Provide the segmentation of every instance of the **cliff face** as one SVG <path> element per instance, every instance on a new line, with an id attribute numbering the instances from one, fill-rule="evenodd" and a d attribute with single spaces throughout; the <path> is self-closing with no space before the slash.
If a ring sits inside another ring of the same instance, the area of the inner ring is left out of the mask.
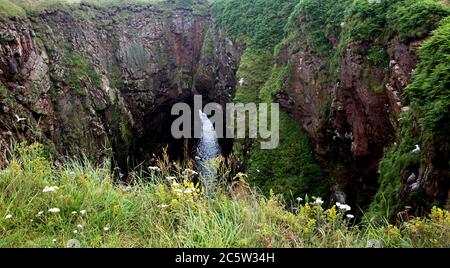
<path id="1" fill-rule="evenodd" d="M 0 28 L 0 145 L 3 149 L 11 139 L 39 140 L 56 153 L 73 155 L 82 152 L 95 161 L 112 154 L 120 167 L 127 167 L 130 155 L 137 161 L 148 161 L 167 144 L 172 155 L 182 154 L 183 141 L 172 139 L 170 133 L 172 103 L 181 102 L 191 103 L 193 94 L 201 93 L 206 101 L 230 102 L 234 97 L 237 68 L 243 82 L 235 99 L 239 101 L 277 101 L 291 117 L 282 117 L 280 149 L 269 152 L 260 152 L 246 140 L 241 153 L 250 175 L 267 181 L 267 187 L 290 191 L 295 187 L 299 194 L 316 189 L 328 192 L 328 176 L 335 185 L 331 190 L 335 200 L 367 208 L 372 201 L 384 210 L 397 203 L 397 210 L 403 209 L 405 205 L 418 204 L 418 210 L 429 206 L 416 200 L 424 198 L 442 203 L 448 200 L 449 186 L 448 96 L 448 77 L 445 64 L 429 55 L 421 58 L 426 66 L 422 66 L 418 51 L 429 40 L 433 30 L 440 26 L 442 34 L 427 47 L 431 55 L 445 55 L 448 29 L 438 23 L 450 15 L 450 9 L 438 1 L 389 0 L 383 1 L 343 0 L 263 1 L 226 0 L 216 2 L 212 7 L 213 19 L 204 1 L 198 1 L 200 6 L 179 7 L 174 0 L 157 5 L 125 5 L 105 7 L 82 4 L 76 7 L 56 9 L 20 18 L 1 19 Z M 307 132 L 308 138 L 292 123 L 292 118 Z M 422 154 L 411 154 L 416 144 L 422 148 Z M 426 87 L 435 83 L 440 92 L 433 92 Z M 308 137 L 311 141 L 315 160 L 310 151 Z M 316 165 L 316 160 L 322 165 L 324 172 Z M 426 81 L 421 86 L 415 81 Z M 413 75 L 415 69 L 419 69 L 419 74 Z M 409 181 L 413 174 L 417 180 Z"/>
<path id="2" fill-rule="evenodd" d="M 448 136 L 437 129 L 446 127 L 445 119 L 448 114 L 448 105 L 443 103 L 441 118 L 436 129 L 427 132 L 423 122 L 425 112 L 419 105 L 428 95 L 425 88 L 415 89 L 423 95 L 418 98 L 405 89 L 415 81 L 413 74 L 419 63 L 418 50 L 431 35 L 431 31 L 439 26 L 439 20 L 448 16 L 449 10 L 445 5 L 408 1 L 371 3 L 341 0 L 335 3 L 331 1 L 322 1 L 322 7 L 313 1 L 304 1 L 296 7 L 295 18 L 288 23 L 289 35 L 280 46 L 277 65 L 288 66 L 285 82 L 276 95 L 276 99 L 302 126 L 312 139 L 314 150 L 336 184 L 333 190 L 335 200 L 365 207 L 370 205 L 377 210 L 379 204 L 391 213 L 412 206 L 416 213 L 430 208 L 430 203 L 437 202 L 443 204 L 448 198 L 448 143 L 440 136 Z M 427 62 L 428 66 L 420 80 L 432 77 L 436 62 Z M 415 14 L 407 12 L 421 12 L 429 19 L 425 22 L 416 22 Z M 430 56 L 438 52 L 437 45 L 427 46 Z M 420 153 L 413 153 L 416 144 L 423 149 Z M 449 93 L 445 86 L 436 95 Z M 402 21 L 395 21 L 398 12 L 402 15 Z M 401 24 L 406 22 L 410 28 L 406 31 Z M 416 181 L 410 180 L 413 174 Z M 372 202 L 376 193 L 378 197 Z M 437 155 L 442 157 L 439 161 Z"/>
<path id="3" fill-rule="evenodd" d="M 317 159 L 335 185 L 331 190 L 335 201 L 344 202 L 374 211 L 382 216 L 393 215 L 410 205 L 416 213 L 429 209 L 432 203 L 444 204 L 448 198 L 449 182 L 448 132 L 449 103 L 448 98 L 448 65 L 441 61 L 447 54 L 444 43 L 448 41 L 448 18 L 450 10 L 446 1 L 402 0 L 367 1 L 363 0 L 311 0 L 274 2 L 261 0 L 255 6 L 251 1 L 217 0 L 212 8 L 219 23 L 232 37 L 249 45 L 244 55 L 252 55 L 257 61 L 253 64 L 248 62 L 239 69 L 241 74 L 262 74 L 246 83 L 239 94 L 245 97 L 267 99 L 268 94 L 284 108 L 308 134 Z M 328 184 L 321 176 L 298 176 L 302 171 L 309 170 L 313 161 L 305 163 L 297 159 L 295 154 L 287 156 L 283 151 L 269 153 L 273 159 L 285 159 L 285 162 L 295 161 L 297 166 L 286 165 L 285 173 L 275 179 L 282 182 L 288 177 L 304 181 L 296 183 L 314 185 L 316 180 L 322 180 L 322 184 Z M 247 155 L 256 156 L 247 163 L 257 182 L 259 167 L 264 166 L 263 174 L 268 173 L 265 179 L 271 187 L 274 171 L 285 167 L 272 168 L 269 157 L 264 158 L 257 150 L 252 149 Z M 318 187 L 302 187 L 309 194 L 324 194 Z M 261 58 L 276 63 L 262 71 Z M 288 9 L 289 13 L 282 21 L 270 14 L 284 14 Z M 301 140 L 299 132 L 296 139 L 287 144 L 291 148 Z M 285 30 L 281 41 L 271 33 Z M 267 5 L 278 12 L 267 13 Z M 303 151 L 311 150 L 306 145 L 301 144 Z M 419 153 L 412 152 L 415 147 L 420 147 Z M 253 95 L 247 94 L 249 90 L 257 91 Z M 245 31 L 238 27 L 246 24 Z M 281 145 L 289 139 L 279 141 Z"/>
<path id="4" fill-rule="evenodd" d="M 163 7 L 129 5 L 105 8 L 86 5 L 75 8 L 50 11 L 24 19 L 8 20 L 0 24 L 0 78 L 2 85 L 1 111 L 0 116 L 1 140 L 3 147 L 10 138 L 36 139 L 53 146 L 59 153 L 72 155 L 83 151 L 90 159 L 101 159 L 112 148 L 118 160 L 125 164 L 130 153 L 145 159 L 170 141 L 170 105 L 177 102 L 190 102 L 194 93 L 205 93 L 208 99 L 223 103 L 229 101 L 234 89 L 234 75 L 239 53 L 230 42 L 213 29 L 210 16 L 189 8 L 177 8 L 167 3 Z M 26 120 L 17 120 L 17 116 Z"/>
<path id="5" fill-rule="evenodd" d="M 379 163 L 383 156 L 384 149 L 395 141 L 395 130 L 398 126 L 398 116 L 401 111 L 409 109 L 402 103 L 401 98 L 404 88 L 411 82 L 411 74 L 417 63 L 415 52 L 419 43 L 400 44 L 394 40 L 387 45 L 389 67 L 377 66 L 370 62 L 367 57 L 371 45 L 363 42 L 353 42 L 347 45 L 339 57 L 336 70 L 338 74 L 336 79 L 330 79 L 330 72 L 325 68 L 327 59 L 307 49 L 292 53 L 285 51 L 282 56 L 282 64 L 291 63 L 284 88 L 277 95 L 277 99 L 284 108 L 299 122 L 312 138 L 314 149 L 323 161 L 333 161 L 333 165 L 345 165 L 344 169 L 337 171 L 335 179 L 338 185 L 334 188 L 335 193 L 346 193 L 347 202 L 367 200 L 377 191 L 379 172 Z"/>

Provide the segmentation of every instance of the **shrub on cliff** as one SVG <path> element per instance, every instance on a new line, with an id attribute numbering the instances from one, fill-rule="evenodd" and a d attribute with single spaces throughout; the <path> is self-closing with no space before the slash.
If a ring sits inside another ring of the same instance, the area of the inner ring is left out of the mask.
<path id="1" fill-rule="evenodd" d="M 25 16 L 25 9 L 24 11 L 21 7 L 14 3 L 8 0 L 0 0 L 0 7 L 1 5 L 0 13 L 0 17 L 10 17 L 14 16 L 21 17 Z"/>
<path id="2" fill-rule="evenodd" d="M 297 2 L 297 0 L 283 0 L 279 1 L 267 0 L 258 0 L 254 1 L 244 0 L 215 0 L 211 7 L 217 25 L 223 28 L 229 36 L 248 45 L 249 47 L 257 49 L 265 49 L 275 46 L 283 37 L 284 33 L 283 29 L 287 19 L 293 7 Z"/>
<path id="3" fill-rule="evenodd" d="M 413 75 L 413 81 L 406 89 L 410 97 L 412 103 L 422 115 L 420 122 L 422 126 L 427 133 L 432 135 L 438 133 L 442 135 L 444 140 L 450 131 L 450 127 L 448 123 L 450 120 L 450 63 L 450 16 L 444 20 L 439 28 L 434 31 L 432 35 L 420 48 L 418 52 L 418 56 L 420 61 Z"/>
<path id="4" fill-rule="evenodd" d="M 375 215 L 393 217 L 394 212 L 398 212 L 407 201 L 418 210 L 430 208 L 436 202 L 443 205 L 447 197 L 446 182 L 433 177 L 433 173 L 443 172 L 448 174 L 450 158 L 448 147 L 450 129 L 449 125 L 450 119 L 450 67 L 448 63 L 450 59 L 449 45 L 450 41 L 450 18 L 446 18 L 442 22 L 440 27 L 433 32 L 431 37 L 423 43 L 418 52 L 419 63 L 413 74 L 413 82 L 407 86 L 405 98 L 411 103 L 411 110 L 403 113 L 400 118 L 400 127 L 398 135 L 401 143 L 387 150 L 381 166 L 380 188 L 371 207 L 371 212 Z M 418 175 L 420 169 L 434 170 L 422 178 L 421 186 L 433 183 L 435 191 L 432 198 L 428 197 L 424 198 L 420 194 L 423 189 L 408 196 L 403 196 L 403 200 L 399 200 L 399 192 L 402 178 L 406 178 L 413 173 Z M 411 152 L 416 144 L 422 148 L 421 154 L 417 155 Z"/>

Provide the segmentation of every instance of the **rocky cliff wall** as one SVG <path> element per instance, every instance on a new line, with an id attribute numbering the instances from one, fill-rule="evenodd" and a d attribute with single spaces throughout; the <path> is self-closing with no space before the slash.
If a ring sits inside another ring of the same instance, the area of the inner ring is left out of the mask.
<path id="1" fill-rule="evenodd" d="M 246 164 L 255 182 L 261 181 L 271 187 L 291 190 L 288 185 L 301 185 L 302 190 L 294 194 L 327 194 L 331 190 L 334 201 L 344 202 L 363 209 L 370 208 L 381 216 L 392 215 L 408 206 L 417 214 L 430 208 L 433 203 L 444 204 L 448 196 L 449 167 L 447 130 L 449 110 L 448 93 L 448 64 L 442 62 L 446 55 L 444 42 L 449 39 L 445 20 L 450 14 L 447 1 L 403 0 L 329 0 L 273 1 L 217 0 L 212 7 L 219 24 L 234 38 L 248 45 L 239 73 L 246 81 L 236 96 L 244 99 L 277 101 L 302 128 L 308 135 L 315 155 L 327 175 L 323 176 L 309 172 L 313 161 L 304 162 L 304 152 L 311 150 L 305 141 L 296 149 L 295 154 L 286 156 L 284 151 L 266 153 L 287 163 L 295 162 L 294 167 L 288 163 L 275 165 L 250 145 L 238 150 L 251 157 Z M 296 138 L 281 140 L 281 145 L 289 140 L 288 148 L 294 148 L 302 138 L 301 131 L 295 134 Z M 326 192 L 313 185 L 328 185 L 327 176 L 333 181 L 334 186 Z M 282 39 L 275 38 L 273 32 L 283 32 Z M 422 149 L 420 154 L 412 152 L 416 145 Z M 271 14 L 287 14 L 283 16 L 271 16 Z M 307 170 L 306 176 L 298 175 Z M 271 6 L 271 12 L 267 12 L 267 6 Z M 283 170 L 283 174 L 276 174 L 278 170 Z M 254 59 L 249 62 L 245 56 Z M 433 30 L 439 33 L 437 38 Z"/>
<path id="2" fill-rule="evenodd" d="M 443 134 L 436 129 L 426 134 L 422 121 L 424 116 L 417 104 L 425 99 L 415 99 L 407 89 L 411 82 L 434 76 L 429 71 L 419 78 L 413 76 L 420 61 L 418 51 L 427 39 L 433 35 L 432 30 L 439 27 L 439 21 L 450 14 L 448 7 L 439 3 L 416 1 L 342 1 L 321 1 L 322 5 L 312 1 L 301 1 L 287 26 L 289 35 L 278 47 L 278 66 L 288 66 L 285 82 L 275 98 L 303 127 L 312 139 L 314 150 L 336 184 L 333 190 L 335 200 L 365 207 L 372 203 L 372 207 L 377 207 L 377 202 L 384 203 L 383 198 L 391 200 L 384 204 L 383 212 L 390 209 L 390 213 L 401 210 L 406 206 L 413 206 L 416 213 L 430 208 L 430 203 L 447 201 L 448 184 L 443 183 L 449 179 L 447 160 L 437 161 L 434 157 L 438 154 L 447 159 L 447 143 L 438 137 Z M 436 44 L 433 49 L 428 45 L 428 55 L 438 53 Z M 419 155 L 413 153 L 416 144 L 423 149 Z M 400 146 L 402 153 L 393 158 L 389 151 L 399 151 Z M 430 145 L 428 139 L 435 140 L 440 139 L 439 144 Z M 448 89 L 441 88 L 439 94 L 448 94 Z M 429 63 L 428 71 L 436 67 L 435 63 Z M 416 181 L 407 181 L 414 173 Z M 445 123 L 441 119 L 439 128 L 444 128 Z M 414 182 L 421 187 L 410 188 Z M 441 116 L 449 113 L 443 109 Z M 378 191 L 377 198 L 373 203 L 373 198 Z M 443 80 L 434 82 L 439 85 Z M 419 88 L 423 93 L 426 88 Z"/>
<path id="3" fill-rule="evenodd" d="M 52 10 L 22 18 L 4 19 L 0 24 L 0 78 L 2 89 L 0 120 L 1 140 L 3 149 L 11 138 L 42 141 L 59 153 L 73 155 L 83 152 L 91 159 L 100 159 L 114 152 L 118 161 L 125 165 L 131 155 L 139 155 L 140 160 L 146 159 L 163 146 L 170 143 L 170 107 L 174 102 L 189 102 L 193 94 L 203 94 L 207 100 L 225 103 L 231 99 L 235 82 L 234 76 L 240 52 L 212 26 L 212 20 L 207 12 L 201 12 L 192 7 L 180 8 L 170 3 L 161 6 L 143 5 L 124 5 L 105 8 L 83 4 L 78 7 Z"/>

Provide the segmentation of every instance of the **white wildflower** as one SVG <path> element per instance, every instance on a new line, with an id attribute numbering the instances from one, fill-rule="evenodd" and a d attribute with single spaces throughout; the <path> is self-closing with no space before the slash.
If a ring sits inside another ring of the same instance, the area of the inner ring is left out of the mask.
<path id="1" fill-rule="evenodd" d="M 55 239 L 53 239 L 52 242 L 54 243 L 58 240 Z"/>
<path id="2" fill-rule="evenodd" d="M 124 191 L 128 192 L 132 190 L 132 187 L 131 186 L 127 186 L 124 190 Z"/>
<path id="3" fill-rule="evenodd" d="M 189 188 L 191 189 L 187 189 L 182 193 L 187 194 L 191 194 L 195 192 L 195 189 L 193 188 Z"/>
<path id="4" fill-rule="evenodd" d="M 365 247 L 370 248 L 382 248 L 381 243 L 379 240 L 368 240 L 367 242 L 367 246 Z"/>
<path id="5" fill-rule="evenodd" d="M 107 230 L 108 232 L 110 228 L 108 227 L 104 227 L 103 229 L 106 233 Z"/>
<path id="6" fill-rule="evenodd" d="M 52 213 L 56 213 L 60 212 L 60 209 L 58 208 L 52 208 L 48 210 L 48 211 Z"/>
<path id="7" fill-rule="evenodd" d="M 67 248 L 80 248 L 81 246 L 80 241 L 75 239 L 71 239 L 67 242 L 66 247 Z"/>
<path id="8" fill-rule="evenodd" d="M 74 230 L 73 233 L 76 234 L 79 232 L 76 230 Z"/>
<path id="9" fill-rule="evenodd" d="M 168 205 L 162 204 L 163 205 L 159 205 L 156 207 L 160 208 L 164 208 L 168 207 Z"/>
<path id="10" fill-rule="evenodd" d="M 351 209 L 352 208 L 348 205 L 339 203 L 338 201 L 336 204 L 336 206 L 341 210 L 346 211 L 350 211 Z"/>
<path id="11" fill-rule="evenodd" d="M 11 219 L 13 216 L 10 214 L 9 214 L 5 216 L 5 219 Z"/>
<path id="12" fill-rule="evenodd" d="M 297 202 L 300 202 L 304 200 L 300 197 L 298 197 L 296 198 Z"/>
<path id="13" fill-rule="evenodd" d="M 169 176 L 165 178 L 169 181 L 174 181 L 176 178 L 177 177 Z"/>
<path id="14" fill-rule="evenodd" d="M 315 200 L 314 204 L 318 205 L 322 205 L 324 203 L 322 199 L 319 197 L 318 196 Z"/>
<path id="15" fill-rule="evenodd" d="M 46 193 L 47 192 L 52 192 L 57 190 L 60 188 L 57 186 L 48 186 L 44 188 L 42 192 Z"/>
<path id="16" fill-rule="evenodd" d="M 159 167 L 155 166 L 151 166 L 148 168 L 152 171 L 160 171 L 161 169 Z"/>
<path id="17" fill-rule="evenodd" d="M 76 215 L 77 213 L 77 211 L 72 211 L 71 213 L 72 215 Z"/>
<path id="18" fill-rule="evenodd" d="M 36 216 L 37 217 L 39 217 L 43 215 L 44 211 L 39 211 Z"/>
<path id="19" fill-rule="evenodd" d="M 349 219 L 353 219 L 354 217 L 354 215 L 350 214 L 348 214 L 345 216 Z"/>
<path id="20" fill-rule="evenodd" d="M 83 225 L 79 224 L 77 226 L 78 229 L 83 229 Z"/>
<path id="21" fill-rule="evenodd" d="M 86 214 L 86 210 L 82 210 L 81 209 L 80 214 L 85 215 Z"/>

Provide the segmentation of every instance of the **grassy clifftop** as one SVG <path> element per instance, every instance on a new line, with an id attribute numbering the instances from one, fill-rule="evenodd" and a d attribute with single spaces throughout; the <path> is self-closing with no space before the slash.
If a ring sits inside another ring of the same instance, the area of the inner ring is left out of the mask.
<path id="1" fill-rule="evenodd" d="M 47 10 L 62 9 L 77 7 L 81 4 L 88 4 L 103 7 L 107 7 L 125 5 L 156 5 L 163 7 L 169 5 L 166 0 L 129 0 L 125 1 L 121 0 L 13 0 L 0 0 L 0 17 L 24 17 L 28 14 L 39 13 Z M 176 0 L 172 3 L 178 7 L 196 6 L 201 7 L 205 6 L 206 2 L 204 3 L 200 1 L 190 0 Z M 201 9 L 205 11 L 205 8 Z"/>
<path id="2" fill-rule="evenodd" d="M 23 144 L 11 149 L 5 165 L 0 168 L 0 247 L 72 247 L 78 244 L 82 247 L 371 247 L 375 246 L 390 247 L 448 247 L 450 239 L 450 213 L 435 207 L 427 219 L 415 218 L 398 226 L 365 224 L 353 226 L 352 216 L 336 206 L 325 208 L 321 199 L 305 197 L 288 206 L 275 196 L 264 197 L 249 188 L 244 182 L 245 174 L 240 174 L 233 185 L 223 184 L 217 192 L 206 198 L 200 186 L 194 184 L 185 168 L 189 168 L 189 164 L 172 164 L 163 157 L 158 163 L 159 170 L 146 169 L 133 173 L 133 183 L 128 186 L 115 184 L 111 178 L 109 162 L 99 167 L 85 161 L 69 160 L 57 166 L 50 161 L 51 157 L 43 151 L 39 144 L 27 145 Z"/>

